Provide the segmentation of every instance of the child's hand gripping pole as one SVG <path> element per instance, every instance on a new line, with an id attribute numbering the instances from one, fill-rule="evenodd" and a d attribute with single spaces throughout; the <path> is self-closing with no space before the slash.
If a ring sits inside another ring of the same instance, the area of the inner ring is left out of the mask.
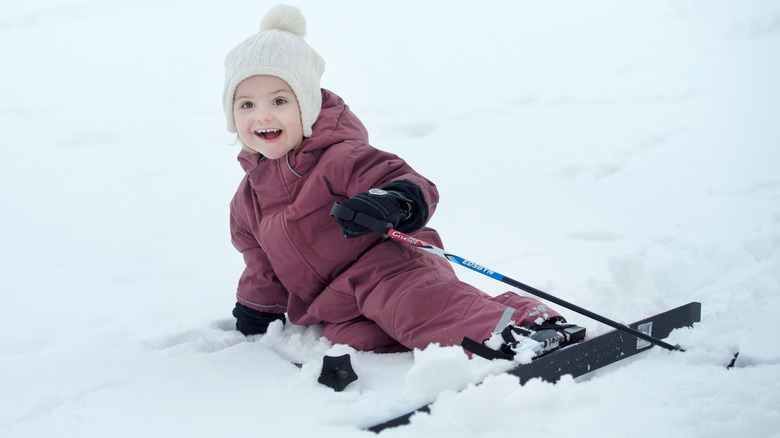
<path id="1" fill-rule="evenodd" d="M 353 210 L 338 203 L 335 202 L 330 212 L 330 216 L 338 218 L 346 222 L 352 222 L 374 232 L 387 237 L 387 230 L 392 229 L 393 224 L 370 216 L 360 212 L 356 212 Z M 345 231 L 345 237 L 348 237 Z"/>
<path id="2" fill-rule="evenodd" d="M 630 327 L 619 323 L 583 308 L 503 275 L 488 268 L 463 258 L 446 252 L 442 249 L 429 244 L 423 241 L 393 229 L 391 223 L 382 221 L 361 213 L 356 213 L 352 210 L 336 203 L 329 214 L 346 221 L 353 221 L 357 224 L 381 235 L 386 238 L 391 238 L 409 244 L 460 265 L 544 299 L 593 319 L 621 331 L 671 351 L 684 351 L 681 347 L 672 345 Z"/>

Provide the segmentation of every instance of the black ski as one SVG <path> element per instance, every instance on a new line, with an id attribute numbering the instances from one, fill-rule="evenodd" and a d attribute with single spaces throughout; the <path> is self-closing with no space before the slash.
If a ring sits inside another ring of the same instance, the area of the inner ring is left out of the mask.
<path id="1" fill-rule="evenodd" d="M 563 375 L 581 376 L 649 349 L 653 346 L 650 342 L 639 339 L 630 334 L 617 330 L 613 330 L 538 357 L 528 364 L 520 365 L 506 372 L 518 377 L 523 384 L 533 378 L 540 378 L 549 382 L 557 382 Z M 658 339 L 666 338 L 675 329 L 691 326 L 701 318 L 701 303 L 693 302 L 645 319 L 629 325 L 634 329 Z M 387 428 L 408 424 L 411 416 L 419 412 L 430 412 L 429 404 L 407 414 L 369 428 L 369 430 L 377 433 Z"/>

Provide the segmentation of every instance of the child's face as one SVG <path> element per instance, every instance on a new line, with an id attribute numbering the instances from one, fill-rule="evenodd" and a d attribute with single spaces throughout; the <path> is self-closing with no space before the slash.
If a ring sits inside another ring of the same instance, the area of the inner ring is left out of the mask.
<path id="1" fill-rule="evenodd" d="M 270 159 L 276 159 L 285 156 L 288 152 L 301 144 L 303 137 L 303 131 L 299 105 L 296 96 L 285 81 L 275 76 L 259 75 L 247 78 L 236 87 L 233 108 L 233 114 L 236 124 L 237 132 L 244 145 Z"/>

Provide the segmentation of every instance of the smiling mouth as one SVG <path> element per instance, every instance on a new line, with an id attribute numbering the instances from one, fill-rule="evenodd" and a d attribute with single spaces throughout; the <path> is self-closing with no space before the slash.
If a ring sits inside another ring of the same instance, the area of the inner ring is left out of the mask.
<path id="1" fill-rule="evenodd" d="M 280 137 L 282 133 L 282 129 L 264 129 L 262 130 L 258 130 L 254 132 L 255 135 L 265 140 L 271 141 L 275 140 Z"/>

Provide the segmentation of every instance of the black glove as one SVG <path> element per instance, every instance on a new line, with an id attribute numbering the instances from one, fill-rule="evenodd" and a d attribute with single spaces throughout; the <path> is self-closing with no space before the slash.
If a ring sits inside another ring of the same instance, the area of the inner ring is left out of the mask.
<path id="1" fill-rule="evenodd" d="M 385 186 L 380 189 L 373 189 L 356 195 L 341 203 L 339 208 L 334 207 L 331 214 L 337 216 L 337 220 L 343 231 L 345 237 L 354 238 L 369 233 L 371 230 L 355 222 L 358 214 L 362 214 L 382 223 L 390 224 L 393 228 L 405 233 L 419 229 L 427 222 L 429 213 L 427 205 L 424 201 L 422 190 L 415 184 L 405 181 L 396 181 Z M 348 210 L 354 214 L 335 214 L 337 210 L 343 211 Z M 382 232 L 380 230 L 374 229 L 373 231 Z"/>
<path id="2" fill-rule="evenodd" d="M 277 320 L 281 320 L 283 324 L 287 321 L 284 314 L 280 314 L 261 312 L 242 305 L 237 302 L 232 314 L 237 320 L 236 325 L 236 329 L 246 336 L 261 334 L 265 334 L 268 328 L 269 324 Z"/>

